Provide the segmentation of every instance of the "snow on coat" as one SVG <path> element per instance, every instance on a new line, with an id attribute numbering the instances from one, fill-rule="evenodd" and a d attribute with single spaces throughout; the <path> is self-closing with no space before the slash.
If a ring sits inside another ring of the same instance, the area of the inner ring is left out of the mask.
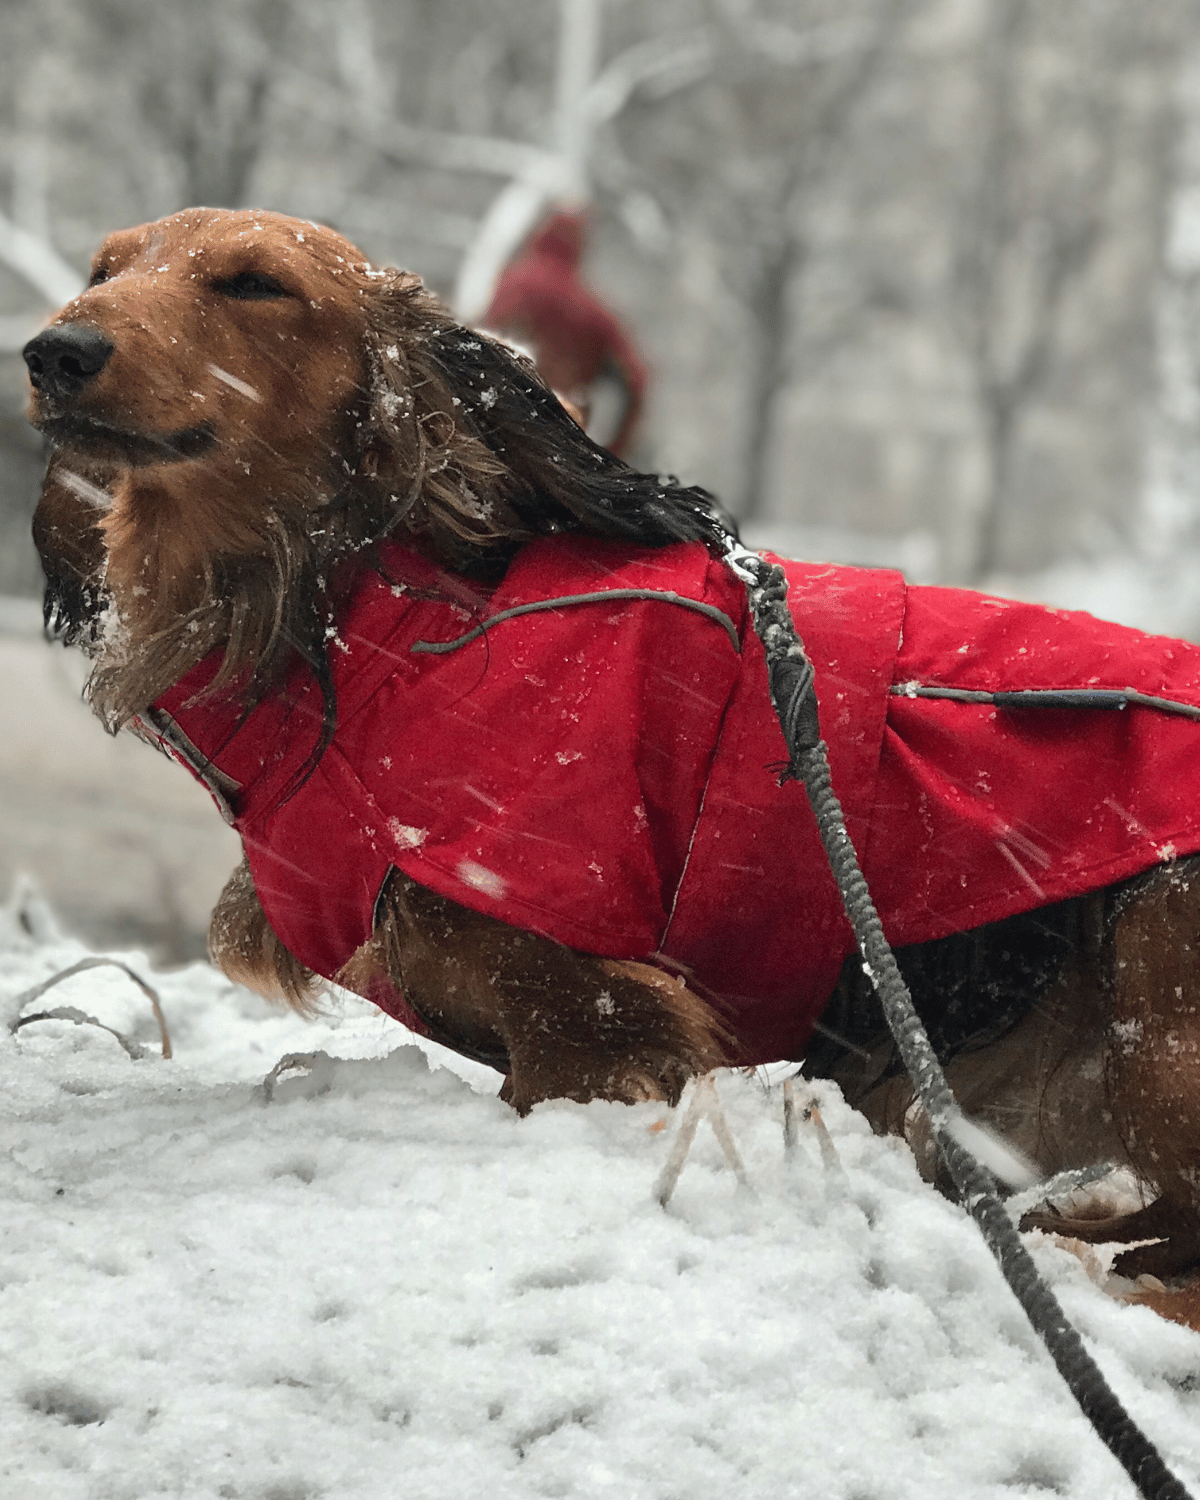
<path id="1" fill-rule="evenodd" d="M 437 573 L 399 545 L 384 547 L 385 577 L 364 571 L 333 640 L 337 732 L 312 774 L 295 789 L 320 733 L 322 695 L 302 669 L 244 719 L 231 697 L 198 697 L 218 667 L 212 657 L 161 698 L 149 716 L 167 748 L 203 779 L 243 840 L 260 900 L 279 938 L 310 968 L 331 979 L 371 933 L 377 896 L 392 867 L 455 902 L 586 952 L 654 962 L 687 976 L 731 1018 L 744 1063 L 799 1056 L 854 944 L 802 788 L 777 783 L 787 753 L 768 698 L 764 660 L 739 580 L 698 543 L 648 550 L 564 535 L 527 544 L 477 618 L 457 603 L 425 595 Z M 888 937 L 897 946 L 934 939 L 1088 891 L 1200 848 L 1200 723 L 1150 710 L 1017 709 L 912 696 L 912 684 L 984 691 L 1059 688 L 1134 689 L 1200 706 L 1200 648 L 1065 612 L 948 588 L 908 587 L 898 573 L 785 561 L 793 615 L 813 664 L 833 781 Z M 398 993 L 382 996 L 383 1008 L 418 1031 L 422 1024 Z"/>

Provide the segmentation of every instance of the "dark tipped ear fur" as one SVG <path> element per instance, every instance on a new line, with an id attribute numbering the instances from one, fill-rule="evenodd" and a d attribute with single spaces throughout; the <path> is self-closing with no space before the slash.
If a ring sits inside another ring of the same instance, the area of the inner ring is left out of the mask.
<path id="1" fill-rule="evenodd" d="M 358 468 L 361 479 L 387 490 L 387 500 L 376 504 L 387 515 L 386 531 L 401 527 L 453 570 L 483 576 L 499 574 L 522 542 L 555 532 L 572 531 L 653 546 L 691 539 L 718 545 L 723 532 L 734 529 L 711 494 L 667 478 L 639 473 L 591 440 L 542 381 L 531 363 L 503 342 L 455 323 L 443 307 L 411 277 L 394 271 L 372 285 L 368 294 L 369 350 L 375 384 L 369 395 L 368 441 Z"/>
<path id="2" fill-rule="evenodd" d="M 508 502 L 532 534 L 579 530 L 595 536 L 653 546 L 688 540 L 717 541 L 720 535 L 715 499 L 700 488 L 684 488 L 675 479 L 641 473 L 592 441 L 536 373 L 532 365 L 502 343 L 462 328 L 451 329 L 436 342 L 434 359 L 464 394 L 464 422 L 505 465 Z"/>
<path id="3" fill-rule="evenodd" d="M 103 585 L 105 553 L 99 522 L 107 490 L 115 475 L 104 467 L 80 461 L 67 462 L 56 454 L 49 463 L 41 497 L 33 519 L 32 532 L 45 577 L 43 616 L 47 635 L 69 646 L 78 645 L 87 651 L 94 646 L 106 601 Z"/>

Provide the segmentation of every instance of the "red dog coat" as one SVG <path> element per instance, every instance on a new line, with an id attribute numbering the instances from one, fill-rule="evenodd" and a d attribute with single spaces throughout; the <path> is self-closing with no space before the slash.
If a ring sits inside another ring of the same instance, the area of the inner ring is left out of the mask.
<path id="1" fill-rule="evenodd" d="M 261 903 L 280 940 L 310 968 L 331 979 L 371 933 L 375 903 L 391 866 L 458 903 L 589 953 L 655 962 L 685 974 L 730 1016 L 744 1063 L 799 1056 L 854 944 L 802 788 L 776 784 L 785 754 L 742 584 L 698 543 L 651 550 L 566 536 L 528 544 L 476 620 L 458 605 L 414 591 L 436 583 L 436 571 L 397 545 L 383 550 L 391 581 L 364 571 L 332 643 L 338 714 L 334 741 L 296 791 L 320 731 L 322 695 L 303 670 L 244 719 L 230 697 L 197 698 L 218 667 L 211 657 L 162 698 L 148 716 L 162 740 L 204 780 L 243 839 Z M 1200 706 L 1200 648 L 1071 614 L 942 587 L 908 588 L 898 573 L 787 562 L 791 609 L 813 665 L 834 784 L 888 937 L 897 946 L 934 939 L 1103 886 L 1200 846 L 1200 723 L 1150 710 L 1017 709 L 910 696 L 912 683 L 968 689 L 1131 688 Z M 424 1029 L 399 994 L 384 995 L 383 1008 L 416 1029 Z"/>

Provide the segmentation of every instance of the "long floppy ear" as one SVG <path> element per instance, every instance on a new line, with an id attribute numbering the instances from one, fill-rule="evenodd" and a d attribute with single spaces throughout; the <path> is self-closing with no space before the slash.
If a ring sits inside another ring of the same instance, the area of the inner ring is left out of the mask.
<path id="1" fill-rule="evenodd" d="M 464 422 L 505 465 L 512 482 L 510 502 L 525 522 L 540 532 L 567 529 L 651 546 L 684 540 L 718 540 L 721 527 L 717 524 L 718 502 L 703 488 L 682 486 L 673 478 L 641 473 L 593 441 L 536 374 L 531 363 L 496 339 L 455 326 L 435 341 L 432 358 L 463 401 Z"/>
<path id="2" fill-rule="evenodd" d="M 96 642 L 108 601 L 103 584 L 105 550 L 98 522 L 112 501 L 108 488 L 118 476 L 115 470 L 76 459 L 66 462 L 60 454 L 53 454 L 50 460 L 32 525 L 33 538 L 45 576 L 43 615 L 47 634 L 67 645 L 80 645 L 85 649 Z"/>
<path id="3" fill-rule="evenodd" d="M 359 481 L 376 492 L 370 508 L 387 529 L 399 526 L 428 541 L 440 559 L 460 571 L 488 571 L 488 558 L 502 567 L 522 541 L 558 531 L 575 531 L 654 546 L 682 540 L 718 541 L 732 527 L 715 499 L 701 488 L 684 488 L 674 479 L 642 474 L 591 441 L 525 359 L 504 343 L 455 323 L 446 310 L 411 276 L 391 271 L 367 290 L 371 386 L 363 452 L 357 465 Z"/>

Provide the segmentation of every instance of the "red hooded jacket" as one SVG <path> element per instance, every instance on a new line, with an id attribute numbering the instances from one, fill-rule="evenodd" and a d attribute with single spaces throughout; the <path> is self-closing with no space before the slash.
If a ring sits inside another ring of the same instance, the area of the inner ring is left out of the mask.
<path id="1" fill-rule="evenodd" d="M 262 703 L 243 721 L 231 698 L 197 698 L 218 664 L 210 657 L 161 699 L 149 716 L 167 747 L 202 777 L 243 839 L 260 899 L 278 937 L 309 967 L 331 979 L 371 933 L 376 899 L 391 867 L 460 904 L 592 954 L 654 962 L 686 974 L 731 1016 L 745 1064 L 800 1055 L 853 944 L 802 788 L 776 784 L 786 753 L 741 582 L 698 543 L 653 550 L 560 536 L 525 546 L 490 600 L 484 629 L 464 609 L 364 571 L 334 640 L 337 733 L 312 774 L 294 790 L 320 730 L 321 693 L 297 668 L 286 693 Z M 1200 648 L 1068 613 L 946 588 L 911 588 L 895 573 L 787 562 L 791 609 L 813 664 L 834 783 L 889 939 L 898 946 L 933 939 L 1103 886 L 1200 846 L 1200 724 L 1143 708 L 1015 710 L 907 695 L 906 683 L 983 690 L 1064 687 L 1134 689 L 1200 706 Z M 383 559 L 395 578 L 432 583 L 431 567 L 396 545 Z M 405 1024 L 424 1030 L 399 993 L 380 1002 Z"/>
<path id="2" fill-rule="evenodd" d="M 620 321 L 582 281 L 579 268 L 583 252 L 584 215 L 558 212 L 532 236 L 526 249 L 503 271 L 482 324 L 528 344 L 542 376 L 553 389 L 586 407 L 589 387 L 609 370 L 617 376 L 627 401 L 617 430 L 606 445 L 617 455 L 626 451 L 641 412 L 647 380 L 645 367 Z"/>

